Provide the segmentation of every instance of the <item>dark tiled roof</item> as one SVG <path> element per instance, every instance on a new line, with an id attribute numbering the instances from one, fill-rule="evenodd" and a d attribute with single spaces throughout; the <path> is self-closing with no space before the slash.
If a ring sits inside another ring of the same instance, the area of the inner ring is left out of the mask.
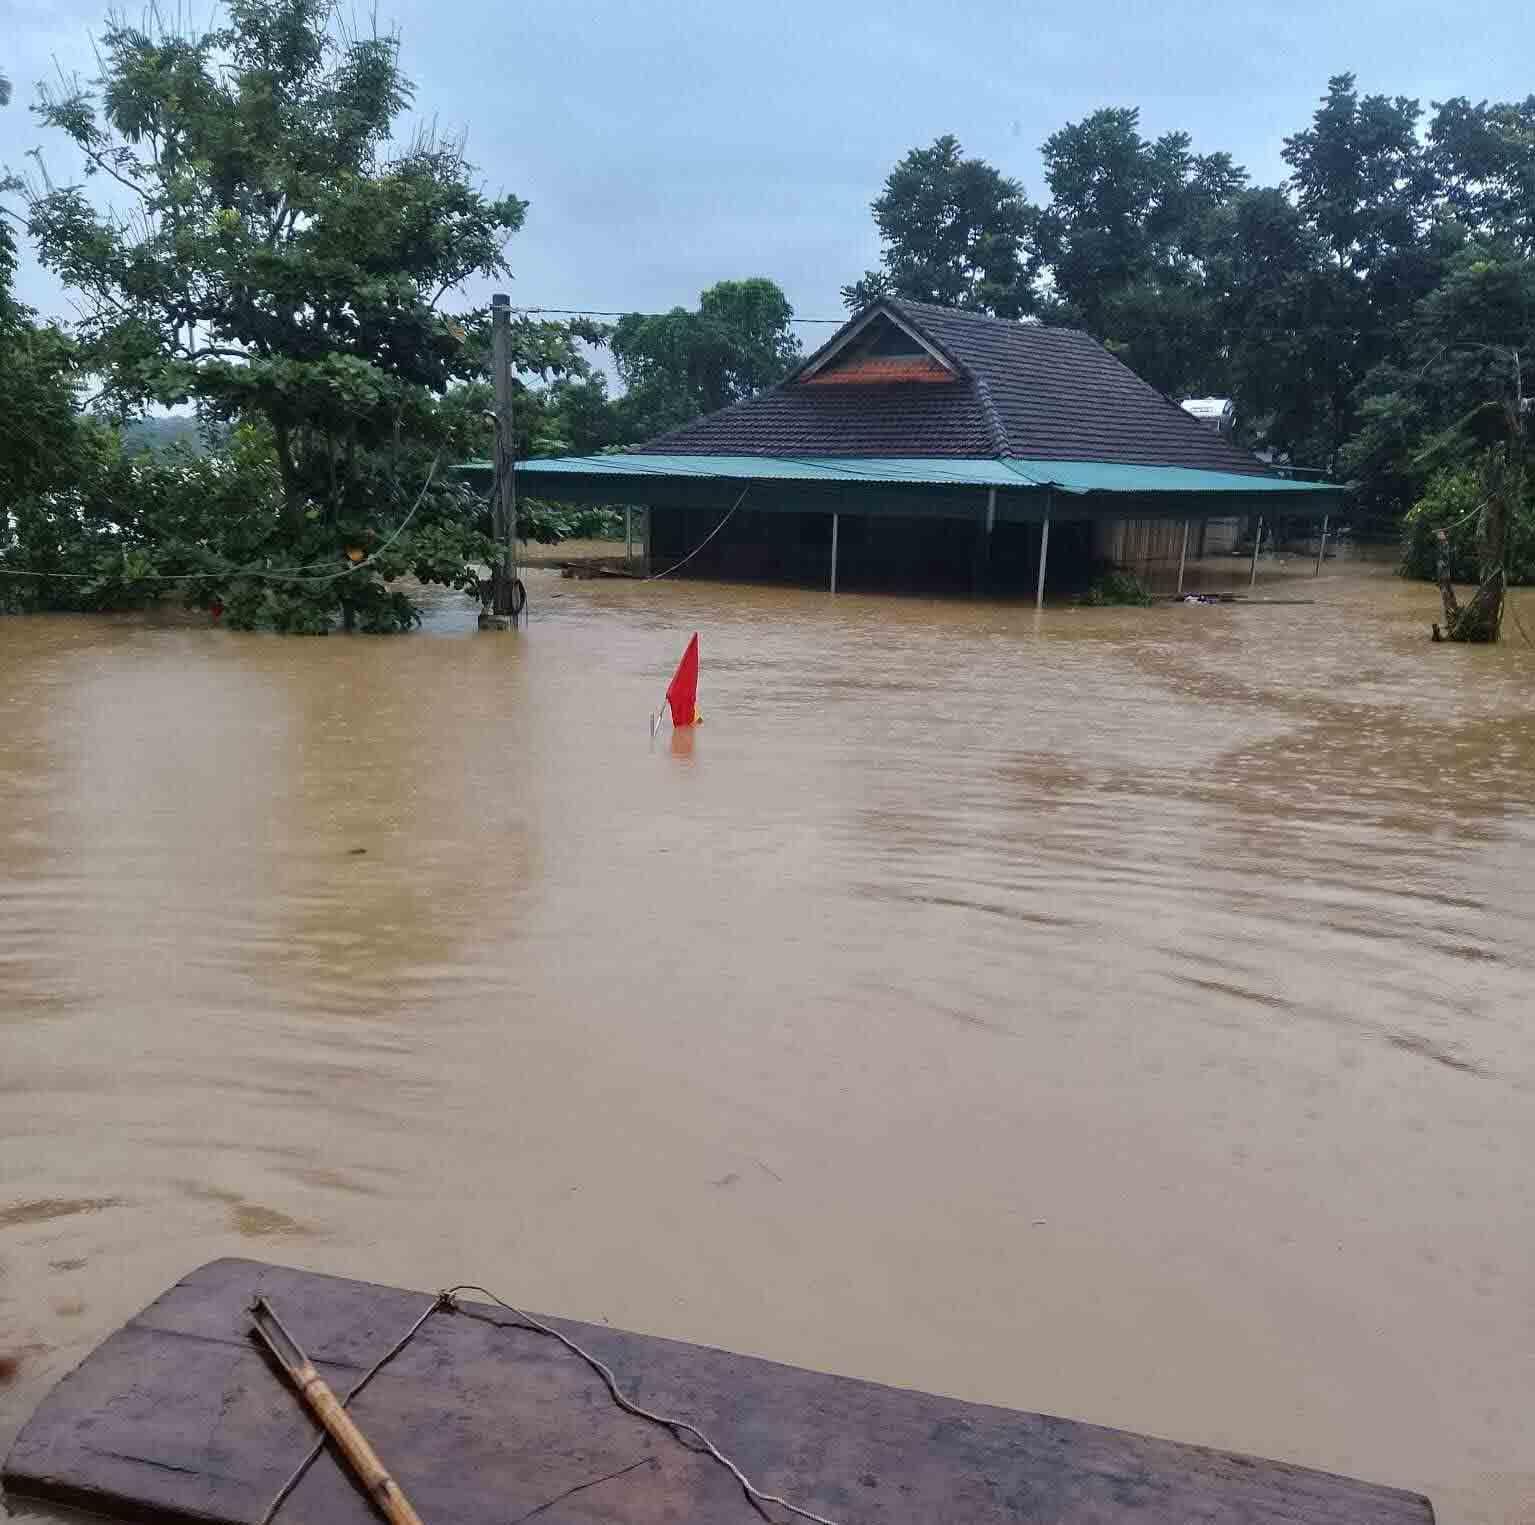
<path id="1" fill-rule="evenodd" d="M 1267 468 L 1146 383 L 1090 336 L 1078 330 L 1044 327 L 924 304 L 888 300 L 884 306 L 959 366 L 963 384 L 801 385 L 794 374 L 779 386 L 637 447 L 647 453 L 800 456 L 1008 457 L 1041 460 L 1087 460 L 1264 474 Z M 842 330 L 822 350 L 839 342 Z"/>
<path id="2" fill-rule="evenodd" d="M 791 381 L 697 420 L 636 449 L 645 453 L 845 456 L 854 455 L 995 457 L 1000 450 L 977 389 L 970 382 L 941 386 L 926 382 L 881 385 L 798 385 Z"/>

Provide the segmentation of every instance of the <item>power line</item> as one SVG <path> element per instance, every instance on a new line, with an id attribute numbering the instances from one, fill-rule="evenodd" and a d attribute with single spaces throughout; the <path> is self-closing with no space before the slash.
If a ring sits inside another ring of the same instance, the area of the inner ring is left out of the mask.
<path id="1" fill-rule="evenodd" d="M 638 312 L 631 310 L 609 310 L 577 309 L 561 307 L 519 306 L 512 310 L 525 315 L 549 314 L 622 318 L 629 316 L 652 318 L 672 316 L 672 313 Z M 841 325 L 849 321 L 849 315 L 838 318 L 812 318 L 794 317 L 789 320 L 793 324 Z"/>

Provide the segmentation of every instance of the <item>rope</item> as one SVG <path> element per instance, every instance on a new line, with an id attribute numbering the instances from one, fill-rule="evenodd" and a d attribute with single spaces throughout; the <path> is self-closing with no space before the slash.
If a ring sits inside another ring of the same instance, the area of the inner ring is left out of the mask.
<path id="1" fill-rule="evenodd" d="M 1486 501 L 1474 507 L 1466 513 L 1447 524 L 1432 527 L 1435 534 L 1446 533 L 1457 528 L 1482 512 L 1488 505 Z"/>
<path id="2" fill-rule="evenodd" d="M 456 1311 L 462 1311 L 455 1300 L 459 1292 L 477 1292 L 507 1310 L 521 1323 L 556 1340 L 581 1359 L 601 1377 L 613 1400 L 624 1411 L 667 1429 L 679 1436 L 685 1434 L 693 1436 L 710 1456 L 732 1474 L 750 1502 L 762 1514 L 764 1505 L 773 1504 L 814 1525 L 838 1525 L 834 1521 L 791 1503 L 780 1496 L 767 1493 L 756 1487 L 733 1460 L 718 1449 L 698 1427 L 687 1421 L 647 1409 L 631 1400 L 623 1393 L 611 1368 L 599 1358 L 555 1328 L 517 1308 L 479 1284 L 459 1284 L 445 1290 L 439 1297 Z"/>
<path id="3" fill-rule="evenodd" d="M 484 1318 L 459 1304 L 458 1293 L 477 1292 L 513 1315 L 520 1324 L 552 1338 L 581 1359 L 599 1375 L 616 1405 L 626 1412 L 667 1429 L 681 1441 L 683 1434 L 694 1437 L 706 1453 L 731 1473 L 756 1511 L 770 1521 L 763 1506 L 773 1504 L 814 1525 L 839 1525 L 833 1521 L 756 1487 L 739 1467 L 696 1426 L 686 1420 L 654 1412 L 634 1402 L 623 1393 L 611 1368 L 581 1345 L 553 1327 L 509 1303 L 479 1284 L 458 1284 L 439 1292 L 399 1339 L 339 1400 L 343 1409 L 364 1390 L 377 1374 L 404 1350 L 436 1311 L 449 1311 Z M 328 1437 L 322 1433 L 259 1518 L 255 1525 L 271 1525 L 279 1509 L 326 1447 Z M 618 1476 L 641 1465 L 645 1459 L 608 1476 Z"/>
<path id="4" fill-rule="evenodd" d="M 684 558 L 670 567 L 642 580 L 646 582 L 658 580 L 678 570 L 687 564 L 697 555 L 716 537 L 738 510 L 750 490 L 750 483 L 743 490 L 727 513 L 704 540 Z"/>

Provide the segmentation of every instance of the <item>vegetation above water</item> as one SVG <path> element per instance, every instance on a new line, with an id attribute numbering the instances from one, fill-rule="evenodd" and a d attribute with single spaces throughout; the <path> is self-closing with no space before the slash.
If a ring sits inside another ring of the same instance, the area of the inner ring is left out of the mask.
<path id="1" fill-rule="evenodd" d="M 1138 577 L 1127 571 L 1112 569 L 1100 574 L 1081 596 L 1080 603 L 1086 606 L 1129 606 L 1148 607 L 1156 601 Z"/>
<path id="2" fill-rule="evenodd" d="M 397 583 L 408 576 L 477 594 L 490 549 L 488 506 L 452 474 L 454 462 L 492 454 L 487 315 L 450 305 L 466 278 L 509 275 L 508 245 L 529 211 L 516 195 L 483 193 L 459 143 L 420 133 L 397 147 L 393 135 L 414 98 L 394 37 L 349 32 L 320 0 L 229 0 L 224 20 L 203 33 L 111 20 L 101 38 L 101 79 L 41 92 L 34 112 L 77 153 L 81 185 L 9 182 L 0 253 L 0 609 L 116 608 L 166 596 L 225 608 L 231 621 L 295 630 L 407 628 L 416 613 Z M 883 242 L 881 265 L 843 289 L 850 307 L 885 293 L 1087 329 L 1167 394 L 1234 397 L 1240 442 L 1296 468 L 1354 480 L 1359 519 L 1399 527 L 1410 576 L 1534 576 L 1535 500 L 1521 465 L 1523 415 L 1510 403 L 1535 344 L 1535 101 L 1478 104 L 1362 94 L 1340 74 L 1308 124 L 1286 140 L 1287 182 L 1262 188 L 1226 152 L 1195 152 L 1187 133 L 1143 139 L 1134 108 L 1108 108 L 1062 128 L 1044 143 L 1046 201 L 945 136 L 903 157 L 872 206 Z M 694 308 L 599 322 L 514 320 L 516 452 L 585 453 L 638 441 L 777 382 L 799 358 L 790 304 L 774 281 L 758 277 L 713 285 Z M 10 296 L 20 225 L 84 314 L 69 328 L 40 322 Z M 577 521 L 556 505 L 524 504 L 518 531 L 538 540 L 616 528 L 615 518 Z M 624 390 L 614 397 L 590 353 L 607 346 Z"/>

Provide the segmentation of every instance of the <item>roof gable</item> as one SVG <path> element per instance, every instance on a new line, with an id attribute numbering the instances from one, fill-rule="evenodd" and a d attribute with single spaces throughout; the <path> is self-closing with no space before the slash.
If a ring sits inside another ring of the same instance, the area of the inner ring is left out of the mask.
<path id="1" fill-rule="evenodd" d="M 884 303 L 865 310 L 789 376 L 787 385 L 863 384 L 902 381 L 957 382 L 962 378 L 959 366 L 936 344 L 927 338 Z"/>

